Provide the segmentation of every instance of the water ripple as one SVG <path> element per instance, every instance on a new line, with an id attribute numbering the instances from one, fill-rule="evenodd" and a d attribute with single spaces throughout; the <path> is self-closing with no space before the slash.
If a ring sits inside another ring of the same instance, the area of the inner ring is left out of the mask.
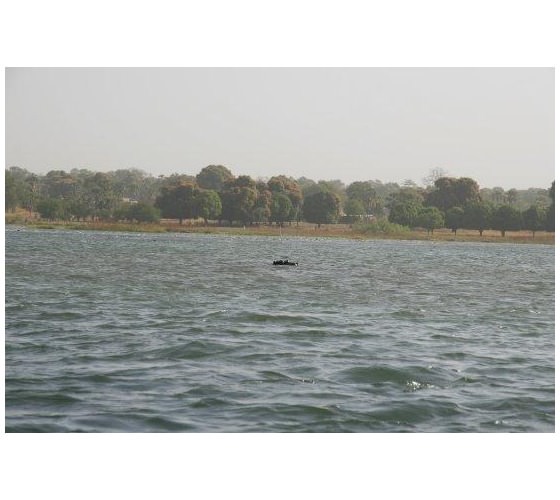
<path id="1" fill-rule="evenodd" d="M 153 235 L 20 230 L 6 228 L 6 432 L 553 432 L 555 428 L 554 307 L 554 247 L 528 245 L 330 240 L 306 238 L 285 238 L 282 251 L 301 263 L 297 268 L 279 269 L 270 264 L 278 256 L 280 240 L 272 238 L 238 238 L 203 235 Z"/>

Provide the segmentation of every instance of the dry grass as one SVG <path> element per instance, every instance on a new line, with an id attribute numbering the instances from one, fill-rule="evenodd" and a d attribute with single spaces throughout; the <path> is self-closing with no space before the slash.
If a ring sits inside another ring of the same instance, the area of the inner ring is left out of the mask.
<path id="1" fill-rule="evenodd" d="M 300 224 L 284 225 L 281 231 L 282 236 L 321 237 L 359 239 L 424 240 L 431 241 L 452 241 L 526 243 L 555 244 L 555 234 L 542 231 L 537 232 L 534 239 L 531 231 L 507 232 L 504 238 L 499 231 L 487 230 L 480 236 L 478 231 L 464 230 L 458 230 L 456 235 L 447 229 L 435 230 L 433 234 L 428 235 L 427 231 L 417 230 L 386 234 L 378 233 L 369 233 L 365 234 L 352 229 L 351 225 L 343 224 L 322 225 L 319 229 L 315 224 L 299 223 Z M 200 233 L 269 236 L 280 236 L 280 228 L 275 225 L 265 225 L 240 227 L 218 226 L 179 225 L 168 222 L 164 224 L 168 231 Z"/>
<path id="2" fill-rule="evenodd" d="M 482 238 L 477 231 L 465 230 L 458 230 L 456 236 L 448 229 L 435 230 L 433 234 L 429 234 L 425 231 L 417 230 L 386 234 L 376 233 L 362 233 L 355 230 L 350 225 L 342 224 L 323 225 L 319 228 L 314 224 L 301 223 L 297 224 L 285 225 L 281 229 L 282 236 L 361 239 L 419 240 L 434 241 L 449 241 L 527 243 L 550 244 L 555 244 L 555 233 L 537 232 L 534 239 L 531 231 L 507 232 L 504 238 L 499 231 L 484 230 Z M 27 213 L 17 213 L 10 217 L 6 213 L 6 223 L 26 224 L 32 227 L 48 229 L 53 228 L 87 230 L 140 232 L 151 232 L 155 233 L 170 232 L 263 236 L 280 236 L 280 228 L 276 225 L 255 225 L 243 227 L 237 227 L 195 224 L 185 222 L 180 226 L 177 221 L 164 220 L 158 224 L 114 223 L 102 222 L 46 222 L 34 219 L 29 219 Z"/>

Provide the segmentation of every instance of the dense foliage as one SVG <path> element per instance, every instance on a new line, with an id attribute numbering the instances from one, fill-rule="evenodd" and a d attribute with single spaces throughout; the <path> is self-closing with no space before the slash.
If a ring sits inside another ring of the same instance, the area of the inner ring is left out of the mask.
<path id="1" fill-rule="evenodd" d="M 549 189 L 505 190 L 499 187 L 481 189 L 474 179 L 449 177 L 440 172 L 430 178 L 427 187 L 420 187 L 410 180 L 401 185 L 374 180 L 354 182 L 346 186 L 340 180 L 314 181 L 303 177 L 298 180 L 281 175 L 255 180 L 246 175 L 236 176 L 223 165 L 208 165 L 195 176 L 183 174 L 154 177 L 136 169 L 125 169 L 104 173 L 75 168 L 69 172 L 53 170 L 44 175 L 37 175 L 16 166 L 5 170 L 5 211 L 15 211 L 18 207 L 47 220 L 84 220 L 157 222 L 162 218 L 178 220 L 181 225 L 185 220 L 221 223 L 225 221 L 232 225 L 273 224 L 297 223 L 301 220 L 319 225 L 335 223 L 339 221 L 377 228 L 423 228 L 429 232 L 445 227 L 456 233 L 460 229 L 478 230 L 481 236 L 485 230 L 494 229 L 502 232 L 524 229 L 532 231 L 554 231 L 554 181 Z"/>

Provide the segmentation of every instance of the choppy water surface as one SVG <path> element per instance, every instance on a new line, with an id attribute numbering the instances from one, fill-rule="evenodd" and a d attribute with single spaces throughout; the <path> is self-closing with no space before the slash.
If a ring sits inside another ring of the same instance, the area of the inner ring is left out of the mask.
<path id="1" fill-rule="evenodd" d="M 6 228 L 6 430 L 14 432 L 110 431 L 139 432 L 177 431 L 206 432 L 553 432 L 554 426 L 554 247 L 537 245 L 293 239 L 177 234 L 164 235 L 62 231 L 39 231 L 10 227 Z M 271 261 L 286 255 L 300 262 L 300 267 L 274 267 Z"/>

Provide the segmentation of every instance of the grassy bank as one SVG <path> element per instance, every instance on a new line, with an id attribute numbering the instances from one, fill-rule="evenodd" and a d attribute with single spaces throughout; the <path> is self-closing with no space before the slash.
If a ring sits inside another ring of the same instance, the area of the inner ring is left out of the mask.
<path id="1" fill-rule="evenodd" d="M 537 232 L 534 239 L 531 231 L 507 232 L 504 238 L 499 231 L 486 230 L 480 237 L 478 231 L 458 230 L 456 235 L 447 229 L 435 230 L 433 234 L 429 234 L 425 231 L 417 230 L 396 230 L 385 232 L 373 232 L 343 224 L 322 225 L 319 229 L 315 224 L 302 223 L 298 224 L 286 225 L 282 228 L 282 235 L 291 237 L 296 236 L 305 237 L 364 239 L 417 240 L 440 241 L 493 242 L 555 244 L 555 233 Z M 257 225 L 242 227 L 235 227 L 211 225 L 207 226 L 184 223 L 180 225 L 175 221 L 163 221 L 158 224 L 152 224 L 96 222 L 47 222 L 34 218 L 10 217 L 6 214 L 6 224 L 18 224 L 40 229 L 55 229 L 136 232 L 157 233 L 173 232 L 178 233 L 193 233 L 239 235 L 271 236 L 280 237 L 280 228 L 275 225 Z"/>

